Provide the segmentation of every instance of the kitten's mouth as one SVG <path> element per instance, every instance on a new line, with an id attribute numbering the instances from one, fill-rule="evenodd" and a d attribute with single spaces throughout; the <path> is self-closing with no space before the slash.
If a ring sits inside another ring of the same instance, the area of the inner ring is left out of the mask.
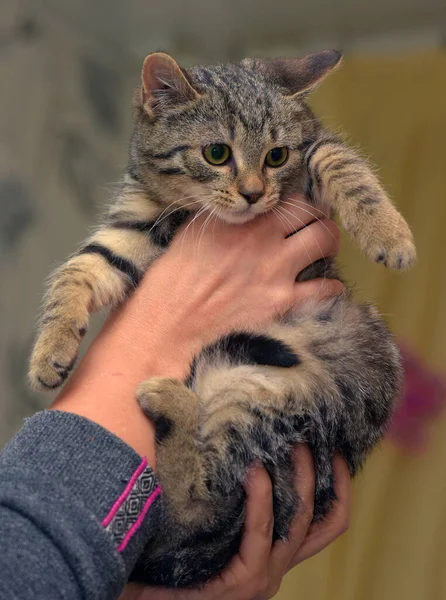
<path id="1" fill-rule="evenodd" d="M 219 218 L 229 223 L 238 224 L 242 224 L 247 222 L 255 218 L 258 215 L 249 208 L 239 212 L 233 212 L 227 211 L 220 213 Z"/>
<path id="2" fill-rule="evenodd" d="M 219 218 L 228 223 L 237 224 L 242 224 L 252 220 L 258 216 L 266 213 L 270 211 L 273 207 L 268 207 L 261 210 L 255 210 L 254 206 L 249 206 L 244 209 L 240 211 L 223 211 L 219 214 Z"/>

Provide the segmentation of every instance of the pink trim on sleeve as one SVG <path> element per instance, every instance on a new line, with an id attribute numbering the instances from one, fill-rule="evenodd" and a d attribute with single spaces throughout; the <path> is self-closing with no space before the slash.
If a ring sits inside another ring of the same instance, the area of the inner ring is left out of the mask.
<path id="1" fill-rule="evenodd" d="M 122 493 L 113 505 L 109 513 L 102 522 L 103 528 L 108 526 L 119 509 L 129 495 L 136 481 L 142 472 L 147 466 L 147 459 L 143 458 L 140 464 L 132 476 L 127 485 Z"/>
<path id="2" fill-rule="evenodd" d="M 137 519 L 133 524 L 128 531 L 120 544 L 117 548 L 117 552 L 123 552 L 131 539 L 141 525 L 150 507 L 156 499 L 160 494 L 162 490 L 159 484 L 148 498 L 141 511 Z"/>

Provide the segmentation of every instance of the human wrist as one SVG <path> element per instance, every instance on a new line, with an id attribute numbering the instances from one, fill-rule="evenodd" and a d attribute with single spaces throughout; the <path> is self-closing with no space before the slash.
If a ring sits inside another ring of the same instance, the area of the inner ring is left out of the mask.
<path id="1" fill-rule="evenodd" d="M 119 437 L 142 456 L 146 456 L 150 465 L 155 466 L 154 426 L 141 410 L 136 400 L 136 391 L 139 384 L 153 376 L 177 377 L 181 378 L 186 376 L 193 353 L 193 349 L 198 343 L 193 344 L 190 338 L 150 336 L 152 343 L 147 344 L 147 330 L 144 337 L 146 341 L 145 348 L 136 334 L 133 344 L 131 336 L 124 336 L 119 330 L 119 323 L 114 324 L 112 319 L 93 343 L 70 380 L 50 408 L 77 414 L 92 420 Z"/>

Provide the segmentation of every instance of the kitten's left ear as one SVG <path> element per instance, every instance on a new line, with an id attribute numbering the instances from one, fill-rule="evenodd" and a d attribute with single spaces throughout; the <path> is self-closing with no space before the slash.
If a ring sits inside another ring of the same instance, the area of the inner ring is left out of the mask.
<path id="1" fill-rule="evenodd" d="M 255 65 L 259 67 L 262 72 L 285 89 L 288 94 L 292 96 L 310 92 L 340 63 L 342 56 L 341 51 L 331 50 L 326 50 L 311 54 L 299 58 L 270 59 L 255 61 Z"/>
<path id="2" fill-rule="evenodd" d="M 192 86 L 186 77 L 185 73 L 178 65 L 172 57 L 165 53 L 157 52 L 147 56 L 144 62 L 142 70 L 142 78 L 141 101 L 146 112 L 151 116 L 155 116 L 162 112 L 163 108 L 189 102 L 198 98 L 199 94 Z"/>

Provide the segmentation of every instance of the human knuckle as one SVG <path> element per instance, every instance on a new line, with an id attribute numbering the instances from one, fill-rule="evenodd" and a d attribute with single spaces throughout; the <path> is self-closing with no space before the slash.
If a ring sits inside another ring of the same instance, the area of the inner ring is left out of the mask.
<path id="1" fill-rule="evenodd" d="M 332 518 L 327 532 L 330 536 L 333 541 L 347 532 L 350 526 L 350 516 L 346 510 L 341 509 Z"/>
<path id="2" fill-rule="evenodd" d="M 345 508 L 342 512 L 339 525 L 339 535 L 342 535 L 348 531 L 350 527 L 350 515 L 349 513 Z"/>
<path id="3" fill-rule="evenodd" d="M 313 521 L 314 513 L 314 507 L 312 502 L 303 502 L 301 508 L 300 512 L 300 516 L 301 520 L 309 525 Z"/>
<path id="4" fill-rule="evenodd" d="M 263 575 L 259 575 L 261 576 L 254 577 L 243 587 L 243 591 L 241 591 L 240 600 L 250 600 L 254 599 L 259 600 L 262 598 L 266 588 L 262 579 Z"/>
<path id="5" fill-rule="evenodd" d="M 288 286 L 278 286 L 274 289 L 272 298 L 275 306 L 280 309 L 285 309 L 289 307 L 293 304 L 294 299 L 293 294 L 293 290 Z"/>
<path id="6" fill-rule="evenodd" d="M 334 238 L 338 241 L 339 241 L 341 237 L 341 233 L 339 227 L 331 220 L 327 220 L 327 225 L 329 228 Z"/>
<path id="7" fill-rule="evenodd" d="M 267 591 L 270 583 L 268 575 L 265 571 L 264 573 L 259 574 L 256 580 L 257 592 L 259 594 L 265 594 Z"/>
<path id="8" fill-rule="evenodd" d="M 230 568 L 222 571 L 218 576 L 218 581 L 224 589 L 238 589 L 245 578 L 243 571 L 239 568 L 236 570 Z"/>
<path id="9" fill-rule="evenodd" d="M 274 524 L 274 519 L 272 515 L 271 515 L 260 524 L 259 525 L 259 532 L 263 537 L 267 538 L 271 538 L 273 530 Z"/>
<path id="10" fill-rule="evenodd" d="M 275 597 L 279 591 L 281 585 L 281 581 L 275 581 L 271 583 L 270 584 L 266 590 L 265 599 L 266 600 L 268 600 Z"/>
<path id="11" fill-rule="evenodd" d="M 342 292 L 344 288 L 344 286 L 341 281 L 335 280 L 327 280 L 325 283 L 327 287 L 326 286 L 326 291 L 330 296 L 332 295 L 336 295 Z"/>
<path id="12" fill-rule="evenodd" d="M 331 221 L 327 220 L 325 224 L 325 226 L 330 234 L 330 236 L 331 242 L 334 248 L 338 249 L 340 245 L 341 235 L 339 228 Z"/>

